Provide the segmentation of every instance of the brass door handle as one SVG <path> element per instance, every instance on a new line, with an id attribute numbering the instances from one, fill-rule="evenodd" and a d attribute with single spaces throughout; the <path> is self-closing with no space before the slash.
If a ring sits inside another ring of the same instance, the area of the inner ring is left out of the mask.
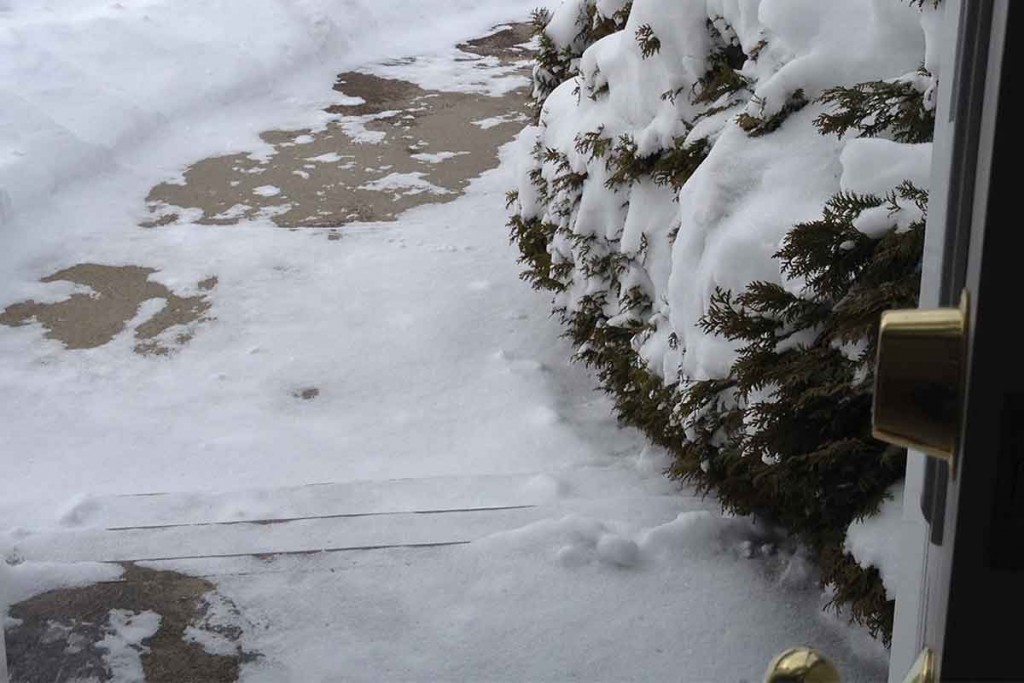
<path id="1" fill-rule="evenodd" d="M 832 663 L 815 650 L 804 647 L 797 647 L 786 650 L 775 657 L 771 662 L 764 678 L 764 683 L 840 683 L 839 673 Z"/>
<path id="2" fill-rule="evenodd" d="M 815 650 L 803 646 L 786 650 L 773 659 L 764 678 L 764 683 L 841 683 L 838 671 L 827 659 Z M 904 683 L 935 683 L 935 658 L 932 650 L 924 649 L 904 679 Z"/>
<path id="3" fill-rule="evenodd" d="M 894 310 L 883 313 L 880 325 L 873 410 L 873 436 L 882 441 L 922 451 L 931 456 L 950 462 L 954 475 L 955 470 L 966 361 L 967 317 L 967 294 L 965 290 L 959 308 Z"/>

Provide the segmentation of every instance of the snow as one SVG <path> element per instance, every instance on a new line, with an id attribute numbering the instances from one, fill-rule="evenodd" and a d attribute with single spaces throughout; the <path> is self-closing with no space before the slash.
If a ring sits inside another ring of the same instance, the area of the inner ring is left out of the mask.
<path id="1" fill-rule="evenodd" d="M 579 510 L 454 548 L 371 551 L 339 560 L 326 555 L 306 561 L 300 574 L 291 560 L 231 562 L 217 588 L 245 613 L 257 614 L 276 628 L 247 630 L 243 646 L 265 656 L 244 669 L 244 681 L 325 680 L 336 674 L 340 660 L 349 680 L 679 680 L 684 666 L 686 681 L 759 680 L 770 657 L 794 643 L 809 643 L 829 653 L 849 681 L 879 680 L 885 676 L 885 651 L 865 635 L 851 632 L 843 620 L 821 610 L 824 600 L 803 557 L 776 549 L 750 521 L 722 517 L 709 505 L 675 496 L 665 498 L 657 511 L 648 503 L 604 500 L 580 506 Z"/>
<path id="2" fill-rule="evenodd" d="M 605 564 L 622 567 L 633 567 L 639 560 L 639 548 L 635 542 L 627 538 L 611 533 L 603 533 L 598 539 L 595 547 L 596 557 Z"/>
<path id="3" fill-rule="evenodd" d="M 279 195 L 281 191 L 278 187 L 270 185 L 255 187 L 253 193 L 261 197 L 271 197 Z"/>
<path id="4" fill-rule="evenodd" d="M 917 590 L 919 565 L 916 555 L 907 551 L 908 545 L 920 536 L 922 525 L 917 514 L 912 511 L 909 515 L 904 509 L 904 485 L 902 481 L 891 487 L 887 498 L 876 515 L 854 522 L 848 529 L 845 547 L 863 567 L 873 566 L 878 569 L 890 599 L 894 599 L 904 591 Z"/>
<path id="5" fill-rule="evenodd" d="M 908 3 L 897 3 L 875 0 L 859 0 L 825 5 L 813 0 L 763 0 L 758 15 L 766 31 L 772 33 L 792 56 L 774 75 L 756 89 L 755 96 L 764 103 L 764 113 L 771 115 L 779 110 L 790 93 L 801 87 L 810 98 L 828 87 L 854 84 L 884 77 L 898 76 L 916 70 L 921 63 L 925 48 L 925 36 L 921 26 L 921 13 Z M 749 113 L 757 115 L 760 105 L 753 102 L 746 108 Z"/>
<path id="6" fill-rule="evenodd" d="M 468 154 L 470 152 L 461 151 L 459 152 L 418 153 L 410 155 L 411 158 L 429 163 L 440 163 L 449 159 Z"/>
<path id="7" fill-rule="evenodd" d="M 650 368 L 665 378 L 706 379 L 725 375 L 736 356 L 735 344 L 702 330 L 698 324 L 716 287 L 739 292 L 754 280 L 785 283 L 773 256 L 786 232 L 796 224 L 818 218 L 827 199 L 841 189 L 887 193 L 905 179 L 927 188 L 930 145 L 900 145 L 884 140 L 863 140 L 820 135 L 811 123 L 824 109 L 815 102 L 790 117 L 781 129 L 763 137 L 751 137 L 734 122 L 740 111 L 764 118 L 777 112 L 798 88 L 810 100 L 829 87 L 914 74 L 939 37 L 936 11 L 884 0 L 850 0 L 841 3 L 777 0 L 674 2 L 666 0 L 636 0 L 626 29 L 594 43 L 579 59 L 580 76 L 560 85 L 545 103 L 540 127 L 533 132 L 544 146 L 566 153 L 575 172 L 588 172 L 578 206 L 568 218 L 552 213 L 546 220 L 569 224 L 580 233 L 604 235 L 632 254 L 645 236 L 650 250 L 641 273 L 631 274 L 629 284 L 641 284 L 655 305 L 654 332 L 641 347 Z M 619 191 L 606 188 L 604 163 L 574 149 L 577 136 L 601 129 L 603 137 L 633 136 L 642 155 L 672 146 L 674 137 L 685 134 L 688 144 L 705 138 L 714 144 L 709 155 L 677 195 L 643 180 Z M 706 21 L 728 27 L 748 54 L 768 39 L 757 60 L 748 60 L 742 71 L 753 83 L 753 91 L 688 130 L 681 121 L 692 121 L 701 109 L 684 96 L 665 99 L 663 93 L 692 87 L 705 72 L 710 41 Z M 560 48 L 573 43 L 581 2 L 564 2 L 546 30 Z M 519 188 L 524 216 L 540 214 L 523 162 Z M 634 33 L 648 24 L 662 45 L 656 54 L 643 58 Z M 586 287 L 580 285 L 556 301 L 571 311 Z M 666 340 L 673 333 L 679 341 L 677 353 Z M 594 97 L 576 95 L 596 93 L 604 85 L 608 94 Z M 552 178 L 553 164 L 546 165 L 545 177 Z M 571 249 L 569 244 L 555 244 L 555 251 Z M 678 238 L 673 244 L 668 235 L 678 229 Z"/>
<path id="8" fill-rule="evenodd" d="M 510 114 L 512 115 L 507 115 L 492 117 L 471 122 L 484 130 L 508 123 L 522 123 L 527 120 L 525 116 L 518 114 Z"/>
<path id="9" fill-rule="evenodd" d="M 843 191 L 877 195 L 883 198 L 904 181 L 908 181 L 920 188 L 928 188 L 931 172 L 931 144 L 907 145 L 881 139 L 859 139 L 850 141 L 843 150 L 841 157 L 843 169 L 840 185 Z M 895 202 L 901 211 L 896 212 L 887 204 L 864 211 L 854 222 L 854 228 L 870 237 L 878 238 L 895 225 L 900 229 L 906 229 L 909 224 L 921 218 L 921 211 L 910 202 L 899 198 Z"/>
<path id="10" fill-rule="evenodd" d="M 737 292 L 753 280 L 780 281 L 779 264 L 772 257 L 785 235 L 795 224 L 819 218 L 826 199 L 836 190 L 836 179 L 842 171 L 837 158 L 840 145 L 835 139 L 818 135 L 809 124 L 817 112 L 804 110 L 792 116 L 788 125 L 769 136 L 752 139 L 736 125 L 724 130 L 708 157 L 679 193 L 680 223 L 685 226 L 673 247 L 671 272 L 667 286 L 671 322 L 685 351 L 680 369 L 687 378 L 702 379 L 726 376 L 735 358 L 735 344 L 702 329 L 697 325 L 717 287 Z"/>
<path id="11" fill-rule="evenodd" d="M 111 675 L 111 680 L 117 683 L 145 683 L 145 678 L 142 665 L 141 656 L 149 651 L 148 647 L 142 645 L 142 641 L 155 635 L 160 626 L 161 616 L 151 611 L 135 613 L 126 610 L 116 609 L 110 611 L 105 628 L 107 632 L 105 638 L 97 643 L 98 648 L 105 651 L 104 660 Z"/>
<path id="12" fill-rule="evenodd" d="M 343 125 L 344 131 L 353 141 L 362 144 L 379 144 L 386 137 L 386 133 L 382 131 L 373 131 L 366 129 L 364 124 L 381 116 L 368 116 L 364 117 L 345 118 Z"/>
<path id="13" fill-rule="evenodd" d="M 883 196 L 906 179 L 921 188 L 928 187 L 931 173 L 931 144 L 903 144 L 877 138 L 851 139 L 843 148 L 840 158 L 843 170 L 839 187 L 844 191 Z"/>
<path id="14" fill-rule="evenodd" d="M 246 621 L 240 614 L 235 606 L 218 593 L 211 592 L 203 596 L 202 615 L 200 619 L 186 628 L 184 640 L 197 643 L 209 654 L 224 656 L 238 656 L 240 652 L 240 644 L 230 637 L 231 633 L 247 628 L 251 628 L 252 624 Z"/>
<path id="15" fill-rule="evenodd" d="M 551 19 L 545 29 L 545 33 L 558 45 L 571 45 L 580 29 L 577 23 L 581 14 L 579 4 L 572 2 L 562 2 L 552 14 Z"/>
<path id="16" fill-rule="evenodd" d="M 100 563 L 77 563 L 73 565 L 54 563 L 23 563 L 12 548 L 12 537 L 16 539 L 20 535 L 17 529 L 7 531 L 8 538 L 0 537 L 0 613 L 5 613 L 8 606 L 17 603 L 33 596 L 50 590 L 88 585 L 100 581 L 117 579 L 122 573 L 122 569 L 116 565 Z"/>
<path id="17" fill-rule="evenodd" d="M 392 60 L 385 64 L 373 66 L 372 73 L 385 78 L 399 78 L 413 83 L 427 90 L 443 90 L 455 92 L 476 93 L 497 97 L 529 85 L 529 79 L 516 71 L 528 62 L 504 64 L 494 57 L 483 57 L 471 55 L 453 47 L 410 63 L 403 63 L 399 60 Z M 467 62 L 473 65 L 471 69 L 463 68 Z M 524 7 L 522 0 L 517 0 L 517 6 Z M 527 16 L 526 12 L 521 11 L 519 16 Z"/>
<path id="18" fill-rule="evenodd" d="M 309 161 L 321 163 L 338 163 L 343 157 L 339 154 L 335 152 L 330 152 L 306 159 Z"/>
<path id="19" fill-rule="evenodd" d="M 403 195 L 417 194 L 427 192 L 434 194 L 448 194 L 449 190 L 425 180 L 426 173 L 421 172 L 412 172 L 408 173 L 393 173 L 363 185 L 358 189 L 364 189 L 378 191 L 396 190 L 396 196 Z"/>
<path id="20" fill-rule="evenodd" d="M 203 647 L 204 651 L 210 654 L 224 656 L 235 656 L 238 652 L 238 646 L 234 643 L 224 636 L 212 631 L 200 629 L 190 625 L 186 630 L 184 639 L 189 642 L 194 642 Z"/>

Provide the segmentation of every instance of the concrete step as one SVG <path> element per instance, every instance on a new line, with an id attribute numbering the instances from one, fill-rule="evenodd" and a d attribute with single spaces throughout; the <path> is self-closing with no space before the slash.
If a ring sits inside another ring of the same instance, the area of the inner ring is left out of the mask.
<path id="1" fill-rule="evenodd" d="M 672 493 L 672 484 L 660 478 L 646 480 L 623 476 L 621 469 L 592 467 L 541 473 L 451 476 L 316 484 L 261 490 L 219 492 L 151 493 L 90 497 L 80 500 L 53 520 L 52 528 L 98 528 L 111 530 L 253 521 L 289 521 L 315 517 L 380 514 L 397 512 L 446 511 L 538 505 L 563 500 L 646 495 Z M 38 528 L 38 522 L 19 522 L 17 509 L 4 516 L 10 526 Z"/>
<path id="2" fill-rule="evenodd" d="M 17 541 L 17 553 L 27 561 L 67 563 L 89 561 L 134 562 L 179 559 L 236 557 L 384 548 L 447 545 L 467 543 L 487 535 L 522 526 L 549 516 L 550 510 L 527 506 L 408 513 L 404 512 L 348 516 L 315 517 L 290 521 L 255 521 L 122 529 L 85 529 L 30 534 Z"/>

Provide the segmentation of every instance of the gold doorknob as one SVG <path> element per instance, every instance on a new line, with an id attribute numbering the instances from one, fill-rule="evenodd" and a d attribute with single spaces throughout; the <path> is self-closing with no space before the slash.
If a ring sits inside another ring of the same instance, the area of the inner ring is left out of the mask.
<path id="1" fill-rule="evenodd" d="M 804 647 L 797 647 L 786 650 L 775 657 L 770 664 L 764 679 L 765 683 L 840 683 L 840 677 L 838 671 L 824 656 L 812 649 Z"/>
<path id="2" fill-rule="evenodd" d="M 955 465 L 966 358 L 967 318 L 967 295 L 965 290 L 959 308 L 894 310 L 883 313 L 880 325 L 873 410 L 873 434 L 875 438 L 897 445 L 919 450 Z"/>

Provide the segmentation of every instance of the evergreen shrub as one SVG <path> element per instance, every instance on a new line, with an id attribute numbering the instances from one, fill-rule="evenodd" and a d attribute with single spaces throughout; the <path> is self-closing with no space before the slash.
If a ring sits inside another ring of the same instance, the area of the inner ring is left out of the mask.
<path id="1" fill-rule="evenodd" d="M 582 190 L 600 168 L 606 189 L 628 199 L 630 186 L 647 181 L 678 192 L 711 151 L 714 139 L 677 136 L 667 148 L 644 154 L 630 135 L 610 136 L 601 128 L 576 136 L 573 152 L 588 159 L 586 171 L 572 165 L 568 151 L 536 146 L 529 178 L 542 212 L 523 211 L 518 192 L 509 193 L 511 238 L 520 249 L 524 280 L 554 294 L 554 306 L 575 349 L 575 359 L 594 369 L 623 423 L 636 427 L 674 456 L 668 475 L 716 495 L 728 511 L 759 516 L 787 530 L 813 551 L 823 585 L 833 588 L 833 602 L 886 643 L 891 635 L 893 607 L 875 567 L 864 568 L 843 549 L 848 524 L 876 511 L 888 488 L 903 476 L 905 452 L 871 438 L 871 404 L 878 321 L 882 311 L 917 304 L 928 192 L 907 181 L 883 195 L 840 192 L 828 200 L 819 219 L 791 227 L 775 257 L 785 281 L 803 283 L 797 288 L 756 280 L 739 293 L 718 289 L 708 301 L 700 327 L 737 344 L 739 355 L 726 376 L 701 381 L 659 377 L 637 351 L 657 326 L 654 303 L 633 275 L 644 270 L 649 243 L 631 251 L 623 248 L 620 235 L 599 234 L 577 220 Z M 751 116 L 752 82 L 740 70 L 768 46 L 763 42 L 746 55 L 721 20 L 708 21 L 710 52 L 705 75 L 692 84 L 661 94 L 667 101 L 686 96 L 699 113 L 686 125 L 689 130 L 705 117 L 732 110 L 734 122 L 750 136 L 772 135 L 797 111 L 813 103 L 822 110 L 813 123 L 821 135 L 883 137 L 902 143 L 930 142 L 935 118 L 927 97 L 934 79 L 923 70 L 902 78 L 830 88 L 813 99 L 796 89 L 776 114 Z M 556 46 L 544 30 L 551 16 L 539 9 L 533 18 L 540 45 L 534 77 L 538 108 L 559 83 L 579 76 L 579 59 L 591 43 L 626 26 L 630 5 L 611 17 L 600 17 L 592 0 L 580 0 L 579 33 L 569 46 Z M 646 23 L 634 33 L 644 60 L 658 53 L 663 45 Z M 866 234 L 855 226 L 865 214 L 883 212 L 889 227 Z"/>

